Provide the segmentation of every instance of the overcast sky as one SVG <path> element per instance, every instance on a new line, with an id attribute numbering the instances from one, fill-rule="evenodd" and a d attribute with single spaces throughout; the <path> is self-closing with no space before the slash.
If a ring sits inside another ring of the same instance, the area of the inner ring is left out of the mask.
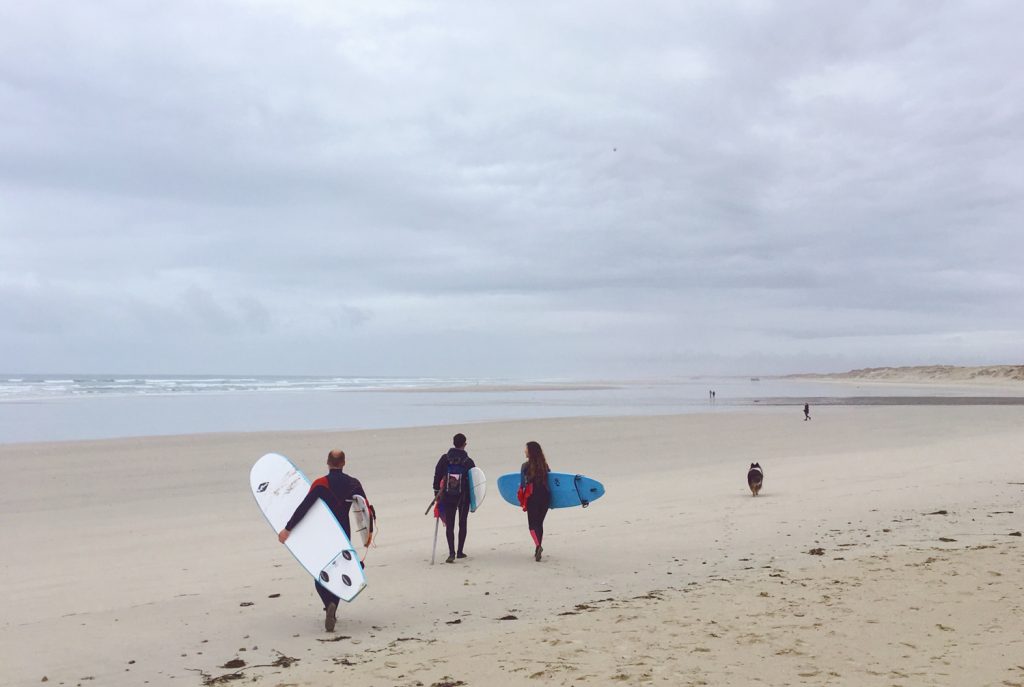
<path id="1" fill-rule="evenodd" d="M 55 2 L 0 0 L 0 371 L 15 372 L 279 373 L 587 377 L 840 370 L 870 365 L 1020 363 L 1024 357 L 1024 9 L 1020 2 L 671 2 L 350 3 L 328 0 Z"/>

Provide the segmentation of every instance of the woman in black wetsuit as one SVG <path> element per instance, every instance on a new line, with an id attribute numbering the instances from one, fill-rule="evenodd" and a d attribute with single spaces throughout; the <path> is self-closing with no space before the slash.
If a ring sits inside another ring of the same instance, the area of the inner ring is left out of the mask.
<path id="1" fill-rule="evenodd" d="M 525 452 L 527 460 L 521 467 L 521 481 L 519 493 L 520 503 L 528 515 L 528 526 L 535 545 L 535 561 L 540 561 L 542 556 L 543 522 L 550 507 L 551 496 L 548 481 L 549 467 L 541 447 L 535 440 L 526 443 Z"/>

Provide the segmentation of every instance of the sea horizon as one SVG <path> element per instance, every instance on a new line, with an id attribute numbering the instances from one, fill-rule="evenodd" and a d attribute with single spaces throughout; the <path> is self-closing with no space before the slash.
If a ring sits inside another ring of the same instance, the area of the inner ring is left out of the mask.
<path id="1" fill-rule="evenodd" d="M 944 402 L 993 403 L 1003 398 L 988 388 L 864 384 L 767 376 L 684 375 L 644 380 L 549 378 L 334 375 L 169 375 L 52 373 L 38 374 L 0 373 L 0 443 L 64 441 L 210 433 L 309 430 L 356 430 L 563 417 L 683 414 L 811 404 L 920 403 L 929 397 Z M 1010 394 L 1008 402 L 1021 401 Z"/>

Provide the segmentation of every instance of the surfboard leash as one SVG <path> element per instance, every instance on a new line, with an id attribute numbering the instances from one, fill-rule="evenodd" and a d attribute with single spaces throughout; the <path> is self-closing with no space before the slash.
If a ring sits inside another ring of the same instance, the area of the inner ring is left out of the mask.
<path id="1" fill-rule="evenodd" d="M 583 508 L 587 508 L 591 502 L 585 498 L 580 490 L 580 484 L 582 480 L 583 476 L 578 474 L 574 478 L 574 487 L 576 490 L 579 499 Z"/>
<path id="2" fill-rule="evenodd" d="M 375 514 L 375 512 L 372 517 L 370 528 L 370 539 L 366 546 L 361 562 L 365 562 L 371 548 L 376 548 L 379 530 Z"/>

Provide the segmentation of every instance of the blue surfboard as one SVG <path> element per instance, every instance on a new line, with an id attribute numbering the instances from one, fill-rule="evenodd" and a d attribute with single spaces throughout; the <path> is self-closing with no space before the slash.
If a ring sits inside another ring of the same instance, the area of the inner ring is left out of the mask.
<path id="1" fill-rule="evenodd" d="M 578 506 L 587 507 L 590 503 L 604 495 L 605 491 L 604 486 L 599 482 L 591 478 L 581 475 L 550 472 L 548 482 L 551 493 L 551 508 L 562 508 Z M 497 485 L 502 498 L 512 505 L 519 506 L 517 494 L 520 483 L 520 472 L 504 474 L 497 481 Z"/>

